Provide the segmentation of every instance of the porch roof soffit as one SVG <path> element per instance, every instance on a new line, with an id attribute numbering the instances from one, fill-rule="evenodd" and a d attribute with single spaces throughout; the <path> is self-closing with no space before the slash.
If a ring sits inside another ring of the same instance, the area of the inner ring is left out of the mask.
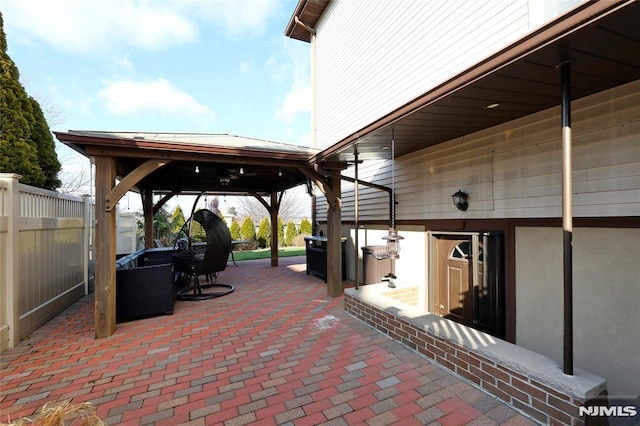
<path id="1" fill-rule="evenodd" d="M 559 105 L 561 101 L 561 80 L 558 65 L 570 60 L 572 69 L 571 95 L 574 100 L 640 79 L 640 1 L 624 1 L 585 2 L 507 47 L 408 103 L 364 127 L 311 157 L 311 163 L 352 160 L 355 144 L 361 160 L 388 158 L 393 126 L 396 156 L 401 156 Z M 295 13 L 302 13 L 317 2 L 300 0 Z M 296 36 L 290 23 L 286 30 L 289 37 L 304 39 Z M 299 19 L 311 26 L 314 22 L 304 21 L 302 14 Z M 486 108 L 492 104 L 498 104 L 497 108 Z"/>
<path id="2" fill-rule="evenodd" d="M 311 28 L 315 28 L 316 24 L 329 3 L 329 0 L 299 0 L 295 10 L 285 30 L 285 35 L 291 38 L 307 42 L 311 42 L 311 35 L 309 31 L 296 23 L 296 18 L 305 25 Z"/>

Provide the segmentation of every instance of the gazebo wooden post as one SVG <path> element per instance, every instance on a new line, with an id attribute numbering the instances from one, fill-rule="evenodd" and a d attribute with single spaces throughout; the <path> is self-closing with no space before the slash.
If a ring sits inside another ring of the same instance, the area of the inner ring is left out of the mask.
<path id="1" fill-rule="evenodd" d="M 341 221 L 342 208 L 341 201 L 341 179 L 340 172 L 333 171 L 328 178 L 328 185 L 333 195 L 333 199 L 328 201 L 327 224 L 327 291 L 329 296 L 333 297 L 337 297 L 341 296 L 343 291 L 342 276 L 342 262 Z"/>
<path id="2" fill-rule="evenodd" d="M 143 189 L 141 192 L 144 220 L 144 248 L 154 248 L 153 237 L 153 217 L 154 213 L 153 196 L 153 191 L 150 189 Z"/>
<path id="3" fill-rule="evenodd" d="M 96 231 L 95 251 L 96 255 L 95 274 L 95 338 L 101 338 L 110 337 L 116 330 L 115 298 L 115 272 L 116 238 L 116 209 L 107 210 L 108 201 L 107 194 L 115 187 L 116 165 L 114 157 L 96 156 L 95 161 L 96 170 L 95 174 L 96 204 L 95 212 L 96 224 Z"/>
<path id="4" fill-rule="evenodd" d="M 278 257 L 278 247 L 279 243 L 278 238 L 278 217 L 279 209 L 280 205 L 278 197 L 278 193 L 274 191 L 271 194 L 270 204 L 271 226 L 271 266 L 273 267 L 278 266 L 279 262 Z"/>

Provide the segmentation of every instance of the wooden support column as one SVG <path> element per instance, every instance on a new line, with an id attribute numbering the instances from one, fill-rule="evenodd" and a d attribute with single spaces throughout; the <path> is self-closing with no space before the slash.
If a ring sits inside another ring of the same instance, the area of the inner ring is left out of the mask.
<path id="1" fill-rule="evenodd" d="M 278 248 L 279 244 L 278 237 L 278 216 L 280 204 L 278 199 L 277 192 L 272 192 L 271 195 L 270 209 L 271 221 L 271 266 L 273 267 L 278 266 L 279 262 L 278 253 Z"/>
<path id="2" fill-rule="evenodd" d="M 267 210 L 270 214 L 271 226 L 271 266 L 278 266 L 278 248 L 279 244 L 278 237 L 278 218 L 279 210 L 284 192 L 283 190 L 278 197 L 278 191 L 275 191 L 271 193 L 270 203 L 268 203 L 259 195 L 254 193 L 252 194 Z"/>
<path id="3" fill-rule="evenodd" d="M 144 223 L 144 243 L 145 249 L 152 248 L 154 247 L 153 238 L 153 218 L 154 214 L 153 195 L 153 191 L 150 189 L 143 189 L 141 193 L 143 209 Z"/>
<path id="4" fill-rule="evenodd" d="M 332 171 L 328 177 L 327 182 L 330 192 L 334 196 L 330 199 L 327 199 L 328 203 L 327 222 L 327 294 L 332 297 L 337 297 L 341 296 L 343 292 L 342 275 L 342 266 L 341 218 L 342 209 L 341 200 L 341 179 L 340 172 Z"/>
<path id="5" fill-rule="evenodd" d="M 95 271 L 95 338 L 101 338 L 110 337 L 116 330 L 115 300 L 115 272 L 116 238 L 116 209 L 107 209 L 108 200 L 107 196 L 114 187 L 115 183 L 116 171 L 115 159 L 111 157 L 96 156 L 95 160 L 96 172 L 96 202 L 95 211 L 96 225 L 95 252 L 96 256 Z"/>

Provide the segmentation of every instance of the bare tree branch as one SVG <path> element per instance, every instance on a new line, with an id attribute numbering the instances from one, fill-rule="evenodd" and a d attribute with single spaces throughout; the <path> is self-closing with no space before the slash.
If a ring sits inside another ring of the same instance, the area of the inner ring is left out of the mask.
<path id="1" fill-rule="evenodd" d="M 285 224 L 290 220 L 308 217 L 309 215 L 311 201 L 309 197 L 299 191 L 293 190 L 287 190 L 283 196 L 280 205 L 279 216 Z M 270 216 L 270 214 L 259 201 L 252 197 L 243 197 L 238 200 L 238 215 L 241 217 L 250 217 L 253 222 L 257 224 L 265 218 Z M 270 199 L 265 196 L 266 203 L 270 203 Z"/>

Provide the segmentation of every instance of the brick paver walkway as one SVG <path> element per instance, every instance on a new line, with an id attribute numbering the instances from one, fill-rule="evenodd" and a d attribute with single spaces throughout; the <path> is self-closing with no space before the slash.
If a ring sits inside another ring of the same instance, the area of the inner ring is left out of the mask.
<path id="1" fill-rule="evenodd" d="M 46 403 L 70 400 L 75 403 L 91 401 L 106 424 L 205 425 L 285 424 L 294 425 L 386 425 L 391 424 L 492 425 L 497 424 L 528 425 L 533 423 L 504 404 L 346 314 L 342 306 L 342 298 L 328 298 L 323 280 L 305 274 L 304 258 L 280 258 L 280 267 L 272 268 L 268 260 L 241 262 L 238 267 L 230 266 L 220 276 L 220 281 L 235 284 L 236 292 L 221 298 L 197 302 L 177 302 L 174 314 L 119 324 L 115 335 L 105 339 L 94 340 L 92 296 L 86 297 L 41 328 L 17 347 L 2 354 L 2 373 L 0 379 L 0 423 L 31 415 Z"/>

